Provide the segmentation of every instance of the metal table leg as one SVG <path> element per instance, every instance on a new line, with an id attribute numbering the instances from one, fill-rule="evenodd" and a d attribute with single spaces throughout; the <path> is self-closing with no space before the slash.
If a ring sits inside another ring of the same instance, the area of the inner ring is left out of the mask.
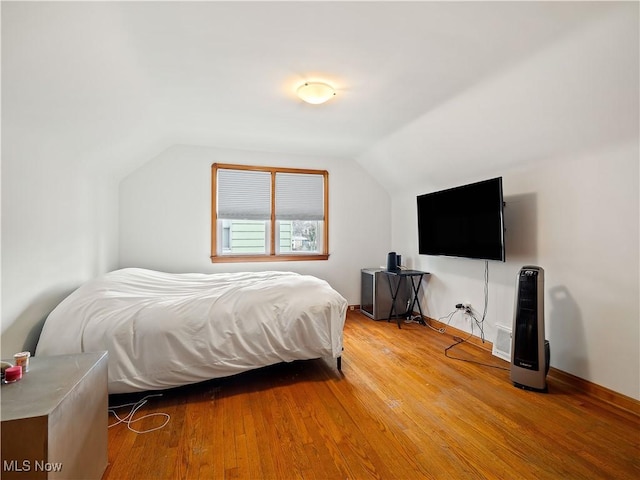
<path id="1" fill-rule="evenodd" d="M 389 281 L 389 285 L 392 298 L 391 303 L 391 307 L 387 321 L 393 318 L 394 314 L 394 310 L 397 320 L 398 328 L 401 328 L 400 316 L 397 311 L 396 306 L 396 299 L 399 292 L 400 286 L 402 282 L 402 278 L 398 276 L 398 281 L 394 292 L 392 279 L 392 275 L 386 275 Z"/>
<path id="2" fill-rule="evenodd" d="M 416 285 L 414 281 L 414 276 L 410 276 L 413 293 L 413 298 L 409 310 L 409 314 L 412 315 L 414 306 L 417 304 L 418 309 L 420 316 L 419 323 L 426 326 L 426 321 L 425 323 L 424 318 L 419 300 L 419 292 L 421 285 L 422 280 L 424 275 L 420 274 Z"/>

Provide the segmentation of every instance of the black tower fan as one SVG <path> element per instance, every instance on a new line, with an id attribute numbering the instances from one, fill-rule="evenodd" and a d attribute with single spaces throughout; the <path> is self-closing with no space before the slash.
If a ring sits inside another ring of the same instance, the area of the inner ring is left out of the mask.
<path id="1" fill-rule="evenodd" d="M 514 321 L 513 329 L 510 379 L 516 387 L 545 392 L 547 391 L 546 377 L 549 369 L 549 342 L 545 340 L 544 315 L 544 269 L 536 266 L 524 266 L 519 272 L 517 280 Z"/>

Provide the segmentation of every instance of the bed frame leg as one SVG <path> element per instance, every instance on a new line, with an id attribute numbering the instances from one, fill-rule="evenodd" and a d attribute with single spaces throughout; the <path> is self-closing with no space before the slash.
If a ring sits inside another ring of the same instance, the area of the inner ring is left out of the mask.
<path id="1" fill-rule="evenodd" d="M 337 357 L 337 367 L 338 371 L 341 371 L 342 369 L 342 360 L 341 356 L 339 357 Z"/>

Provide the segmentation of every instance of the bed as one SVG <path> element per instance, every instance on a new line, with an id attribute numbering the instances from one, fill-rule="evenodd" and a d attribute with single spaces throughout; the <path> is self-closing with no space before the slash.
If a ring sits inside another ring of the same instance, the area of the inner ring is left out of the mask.
<path id="1" fill-rule="evenodd" d="M 105 350 L 109 352 L 108 383 L 109 394 L 164 389 L 232 375 L 264 366 L 297 360 L 330 357 L 337 359 L 339 367 L 343 346 L 343 330 L 348 302 L 325 281 L 312 276 L 288 272 L 262 272 L 206 274 L 173 274 L 137 268 L 127 268 L 108 273 L 81 286 L 58 305 L 47 317 L 35 352 L 36 356 L 65 354 Z"/>

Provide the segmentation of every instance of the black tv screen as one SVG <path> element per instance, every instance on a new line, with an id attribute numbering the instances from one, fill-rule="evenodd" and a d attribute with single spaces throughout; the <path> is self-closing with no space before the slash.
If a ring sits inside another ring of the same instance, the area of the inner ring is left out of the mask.
<path id="1" fill-rule="evenodd" d="M 417 197 L 419 247 L 419 254 L 448 256 L 505 261 L 503 200 L 502 177 L 492 179 L 426 194 Z"/>

